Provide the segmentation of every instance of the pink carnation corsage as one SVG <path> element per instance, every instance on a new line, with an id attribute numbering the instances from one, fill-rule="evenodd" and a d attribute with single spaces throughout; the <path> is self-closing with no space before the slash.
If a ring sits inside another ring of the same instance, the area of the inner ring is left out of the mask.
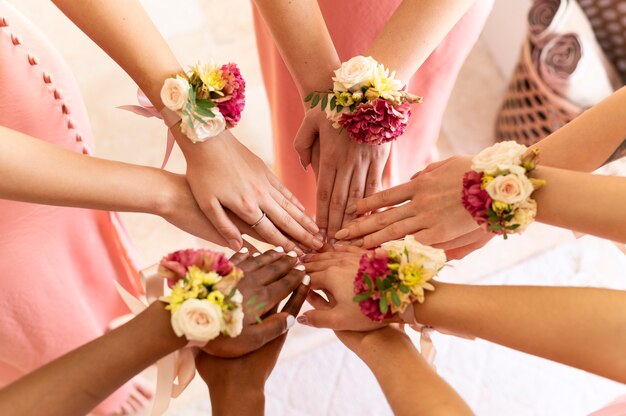
<path id="1" fill-rule="evenodd" d="M 244 314 L 242 304 L 242 295 L 237 288 L 238 283 L 243 277 L 243 272 L 229 261 L 224 254 L 205 249 L 189 249 L 172 252 L 161 260 L 158 271 L 159 275 L 166 279 L 171 291 L 169 295 L 161 297 L 160 300 L 168 304 L 165 308 L 171 311 L 171 323 L 176 336 L 184 336 L 190 341 L 203 345 L 221 334 L 231 337 L 237 337 L 242 331 Z"/>
<path id="2" fill-rule="evenodd" d="M 482 151 L 472 159 L 472 170 L 465 173 L 463 177 L 462 198 L 463 205 L 477 223 L 486 230 L 498 235 L 502 235 L 506 240 L 508 234 L 521 233 L 534 221 L 537 209 L 537 203 L 531 197 L 534 191 L 545 185 L 545 181 L 528 177 L 529 173 L 536 167 L 539 151 L 535 149 L 531 150 L 513 141 L 507 141 L 498 143 Z"/>
<path id="3" fill-rule="evenodd" d="M 236 64 L 231 63 L 223 65 L 203 64 L 198 63 L 185 73 L 178 74 L 173 77 L 166 79 L 161 91 L 161 98 L 164 104 L 168 109 L 177 113 L 182 118 L 181 131 L 193 142 L 202 142 L 221 133 L 228 127 L 233 127 L 239 122 L 245 103 L 245 82 Z"/>
<path id="4" fill-rule="evenodd" d="M 425 298 L 425 291 L 434 291 L 434 287 L 430 282 L 445 265 L 446 260 L 445 251 L 418 243 L 413 236 L 409 235 L 402 240 L 385 243 L 378 251 L 365 253 L 361 258 L 358 271 L 354 281 L 354 301 L 358 303 L 363 314 L 373 321 L 380 322 L 398 315 L 402 315 L 413 302 L 423 303 Z"/>
<path id="5" fill-rule="evenodd" d="M 327 117 L 336 129 L 345 129 L 349 136 L 357 142 L 363 144 L 378 145 L 395 140 L 403 134 L 408 124 L 411 112 L 410 104 L 423 102 L 421 97 L 409 93 L 401 82 L 395 79 L 395 72 L 391 72 L 371 57 L 356 56 L 345 62 L 335 72 L 333 90 L 311 93 L 305 98 L 305 102 L 310 102 L 310 108 L 315 108 L 319 103 L 321 110 L 326 112 Z"/>

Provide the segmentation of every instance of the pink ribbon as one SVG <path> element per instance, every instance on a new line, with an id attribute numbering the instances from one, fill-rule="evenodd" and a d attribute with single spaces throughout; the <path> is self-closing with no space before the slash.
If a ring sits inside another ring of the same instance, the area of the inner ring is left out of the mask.
<path id="1" fill-rule="evenodd" d="M 193 379 L 196 373 L 195 362 L 195 357 L 197 353 L 197 348 L 206 345 L 197 341 L 188 343 L 186 347 L 168 355 L 157 362 L 157 382 L 154 402 L 150 415 L 155 416 L 163 415 L 169 406 L 170 398 L 176 398 L 181 394 Z M 120 295 L 133 314 L 137 315 L 147 308 L 149 304 L 158 300 L 164 293 L 165 280 L 156 273 L 157 267 L 156 265 L 140 272 L 140 276 L 144 279 L 146 290 L 146 301 L 136 298 L 115 281 L 117 289 Z"/>
<path id="2" fill-rule="evenodd" d="M 168 161 L 174 146 L 175 139 L 171 131 L 171 128 L 181 121 L 181 117 L 175 112 L 165 107 L 160 111 L 155 108 L 151 102 L 142 91 L 138 88 L 137 97 L 139 105 L 126 105 L 117 107 L 117 108 L 133 112 L 134 113 L 148 118 L 151 117 L 162 119 L 168 128 L 166 151 L 161 168 L 164 168 Z"/>

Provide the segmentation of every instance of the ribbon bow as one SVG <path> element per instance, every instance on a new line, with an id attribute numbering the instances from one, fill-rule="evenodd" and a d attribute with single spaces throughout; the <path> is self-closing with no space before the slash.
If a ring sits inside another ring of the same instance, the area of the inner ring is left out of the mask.
<path id="1" fill-rule="evenodd" d="M 163 120 L 168 128 L 166 151 L 161 168 L 164 168 L 168 161 L 174 146 L 175 139 L 170 129 L 181 121 L 181 117 L 175 112 L 165 107 L 158 111 L 140 88 L 137 93 L 137 98 L 139 105 L 127 105 L 116 107 L 120 109 L 126 110 L 145 117 L 155 117 Z"/>
<path id="2" fill-rule="evenodd" d="M 157 382 L 154 402 L 150 416 L 159 416 L 165 413 L 169 406 L 170 398 L 175 398 L 179 396 L 193 379 L 196 371 L 195 364 L 196 347 L 203 346 L 191 341 L 185 348 L 170 354 L 157 361 Z M 153 302 L 163 295 L 165 282 L 156 271 L 156 265 L 139 273 L 145 282 L 146 290 L 146 303 L 136 298 L 122 287 L 119 283 L 115 282 L 118 292 L 132 313 L 136 315 L 142 312 Z"/>

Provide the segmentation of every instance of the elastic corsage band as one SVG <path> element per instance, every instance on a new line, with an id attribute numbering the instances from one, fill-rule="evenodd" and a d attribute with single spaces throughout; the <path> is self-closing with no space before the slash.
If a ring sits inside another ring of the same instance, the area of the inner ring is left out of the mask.
<path id="1" fill-rule="evenodd" d="M 243 272 L 229 261 L 223 254 L 204 249 L 188 249 L 174 252 L 162 259 L 159 265 L 159 274 L 166 279 L 168 286 L 172 289 L 169 295 L 161 297 L 160 300 L 169 304 L 165 308 L 171 311 L 171 323 L 176 336 L 184 336 L 191 342 L 198 342 L 200 347 L 221 334 L 231 337 L 237 337 L 242 331 L 244 314 L 242 306 L 242 296 L 236 286 L 243 277 Z"/>
<path id="2" fill-rule="evenodd" d="M 198 64 L 185 73 L 179 74 L 171 78 L 166 79 L 161 91 L 161 99 L 167 108 L 179 114 L 182 119 L 181 130 L 193 143 L 202 142 L 223 132 L 226 127 L 233 127 L 239 122 L 245 103 L 245 83 L 236 64 L 231 63 L 220 66 L 211 64 Z"/>
<path id="3" fill-rule="evenodd" d="M 534 221 L 537 209 L 537 203 L 531 197 L 534 191 L 544 185 L 545 181 L 528 177 L 529 173 L 536 167 L 539 153 L 537 149 L 530 150 L 525 146 L 512 141 L 504 141 L 496 144 L 482 151 L 472 159 L 472 170 L 465 173 L 463 179 L 462 201 L 463 205 L 481 227 L 495 234 L 502 235 L 506 239 L 508 234 L 521 233 Z"/>
<path id="4" fill-rule="evenodd" d="M 310 108 L 314 108 L 319 104 L 322 110 L 326 111 L 327 118 L 332 121 L 334 127 L 338 129 L 345 129 L 351 138 L 362 144 L 379 145 L 396 139 L 404 133 L 411 114 L 410 104 L 423 102 L 421 97 L 409 93 L 401 82 L 395 79 L 395 74 L 371 57 L 356 56 L 344 63 L 335 72 L 333 89 L 329 91 L 314 92 L 305 97 L 305 102 L 311 102 Z"/>
<path id="5" fill-rule="evenodd" d="M 408 235 L 402 241 L 395 241 L 383 244 L 382 248 L 375 251 L 363 254 L 360 260 L 359 269 L 354 281 L 354 287 L 355 295 L 353 300 L 358 303 L 362 313 L 373 321 L 380 322 L 398 315 L 402 315 L 412 303 L 416 301 L 423 303 L 425 299 L 425 291 L 434 291 L 434 286 L 429 282 L 445 266 L 446 258 L 444 251 L 418 243 L 412 235 Z"/>

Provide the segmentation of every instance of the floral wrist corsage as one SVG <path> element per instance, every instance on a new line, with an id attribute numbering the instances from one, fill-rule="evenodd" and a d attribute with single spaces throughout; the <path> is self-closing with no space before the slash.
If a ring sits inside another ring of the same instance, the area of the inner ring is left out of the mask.
<path id="1" fill-rule="evenodd" d="M 305 98 L 305 102 L 311 101 L 310 108 L 314 108 L 320 103 L 321 110 L 325 110 L 327 118 L 332 121 L 334 128 L 346 130 L 350 137 L 360 144 L 379 145 L 396 139 L 404 133 L 411 114 L 410 103 L 422 103 L 422 98 L 408 92 L 400 81 L 395 79 L 395 74 L 371 57 L 356 56 L 343 63 L 339 69 L 335 70 L 334 85 L 332 90 L 312 93 Z"/>
<path id="2" fill-rule="evenodd" d="M 239 122 L 245 103 L 245 83 L 236 64 L 231 63 L 220 66 L 216 65 L 199 63 L 186 73 L 178 74 L 171 78 L 166 79 L 161 91 L 161 98 L 165 106 L 176 113 L 182 118 L 181 131 L 193 142 L 202 142 L 223 132 L 226 127 L 233 127 Z"/>
<path id="3" fill-rule="evenodd" d="M 415 300 L 423 304 L 425 297 L 425 290 L 434 291 L 434 286 L 429 282 L 445 266 L 446 258 L 444 251 L 418 243 L 412 235 L 408 235 L 402 240 L 383 244 L 382 248 L 373 252 L 363 254 L 360 260 L 359 269 L 354 281 L 355 296 L 353 300 L 358 303 L 362 313 L 372 320 L 378 322 L 391 318 L 395 315 L 401 315 Z"/>
<path id="4" fill-rule="evenodd" d="M 166 279 L 172 293 L 159 299 L 169 305 L 165 308 L 171 311 L 171 324 L 177 336 L 185 336 L 187 340 L 199 342 L 204 344 L 221 334 L 231 337 L 237 337 L 242 331 L 244 314 L 242 304 L 242 295 L 236 286 L 243 277 L 243 272 L 235 266 L 221 253 L 203 249 L 187 249 L 171 253 L 162 259 L 159 265 L 159 274 Z"/>
<path id="5" fill-rule="evenodd" d="M 536 214 L 537 204 L 531 197 L 532 193 L 546 183 L 545 181 L 528 177 L 529 173 L 536 167 L 539 151 L 530 149 L 513 141 L 504 141 L 496 144 L 482 151 L 472 159 L 472 170 L 465 173 L 463 179 L 462 201 L 463 205 L 472 216 L 476 222 L 490 232 L 501 235 L 506 239 L 508 234 L 521 233 L 533 222 Z"/>

